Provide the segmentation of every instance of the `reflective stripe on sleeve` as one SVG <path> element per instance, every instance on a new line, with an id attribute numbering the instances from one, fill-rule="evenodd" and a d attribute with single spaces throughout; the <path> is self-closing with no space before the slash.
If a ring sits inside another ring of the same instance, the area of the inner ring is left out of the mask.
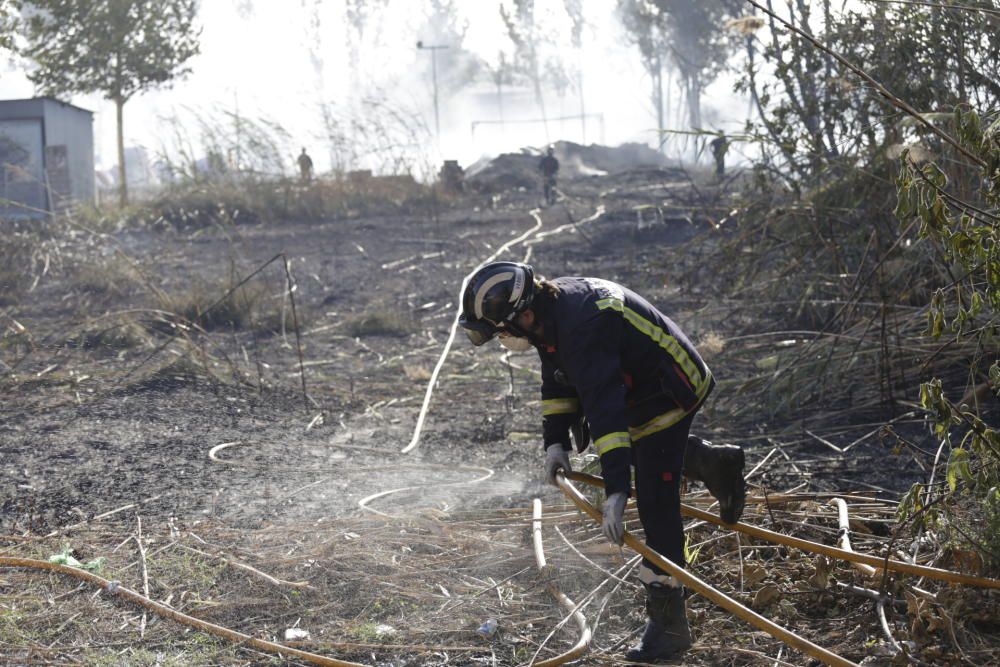
<path id="1" fill-rule="evenodd" d="M 626 307 L 620 299 L 609 298 L 596 301 L 597 307 L 602 310 L 610 308 L 622 314 L 625 320 L 639 331 L 650 338 L 676 361 L 692 383 L 696 394 L 702 398 L 710 383 L 710 377 L 708 373 L 703 377 L 694 361 L 676 339 L 657 326 L 634 311 Z"/>
<path id="2" fill-rule="evenodd" d="M 542 401 L 543 416 L 547 416 L 559 414 L 572 414 L 579 411 L 579 400 L 576 398 L 560 398 L 556 399 L 550 399 Z"/>
<path id="3" fill-rule="evenodd" d="M 595 441 L 594 443 L 599 455 L 603 455 L 608 452 L 618 448 L 625 448 L 630 447 L 630 438 L 628 432 L 613 432 L 603 436 Z"/>

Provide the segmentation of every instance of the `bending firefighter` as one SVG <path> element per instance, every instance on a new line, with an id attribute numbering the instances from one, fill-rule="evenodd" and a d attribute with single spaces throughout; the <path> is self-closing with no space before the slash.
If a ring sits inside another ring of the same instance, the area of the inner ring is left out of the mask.
<path id="1" fill-rule="evenodd" d="M 715 446 L 689 434 L 692 420 L 715 384 L 707 365 L 678 326 L 639 295 L 616 283 L 596 278 L 565 277 L 552 280 L 536 279 L 530 265 L 499 261 L 482 267 L 471 277 L 464 291 L 460 324 L 477 347 L 495 337 L 507 348 L 518 350 L 536 349 L 541 360 L 543 420 L 546 478 L 554 484 L 557 470 L 570 471 L 571 431 L 581 452 L 588 444 L 588 428 L 599 456 L 606 489 L 602 529 L 608 540 L 622 545 L 624 532 L 623 515 L 630 492 L 631 468 L 635 470 L 636 503 L 648 546 L 675 563 L 684 566 L 680 489 L 681 475 L 703 482 L 719 502 L 721 518 L 730 524 L 740 520 L 745 500 L 743 449 L 730 445 Z M 644 559 L 638 575 L 645 588 L 648 620 L 640 643 L 625 654 L 628 660 L 648 662 L 675 656 L 689 648 L 692 642 L 685 611 L 684 592 L 678 581 Z"/>

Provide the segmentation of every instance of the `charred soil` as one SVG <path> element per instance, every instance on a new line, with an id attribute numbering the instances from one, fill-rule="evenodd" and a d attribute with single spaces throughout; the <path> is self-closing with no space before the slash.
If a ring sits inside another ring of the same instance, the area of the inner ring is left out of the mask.
<path id="1" fill-rule="evenodd" d="M 678 171 L 650 170 L 566 182 L 560 203 L 537 212 L 534 192 L 443 199 L 401 215 L 141 228 L 94 234 L 75 227 L 47 242 L 45 272 L 4 307 L 0 423 L 0 555 L 43 558 L 69 550 L 80 562 L 103 556 L 102 575 L 187 613 L 267 640 L 298 636 L 295 646 L 348 660 L 377 665 L 517 665 L 563 652 L 576 641 L 575 626 L 546 590 L 553 581 L 582 607 L 596 635 L 585 665 L 615 662 L 643 621 L 633 554 L 608 547 L 596 527 L 541 481 L 536 361 L 530 354 L 506 356 L 499 347 L 473 350 L 460 334 L 440 370 L 418 447 L 405 456 L 432 372 L 449 338 L 462 278 L 498 248 L 542 221 L 539 231 L 500 257 L 529 261 L 544 275 L 599 275 L 629 285 L 663 308 L 689 332 L 722 382 L 695 429 L 710 438 L 744 444 L 755 497 L 791 491 L 804 494 L 788 504 L 749 506 L 746 521 L 835 545 L 838 517 L 826 493 L 865 494 L 851 517 L 856 549 L 881 555 L 888 549 L 920 550 L 893 530 L 893 499 L 927 471 L 927 455 L 899 446 L 900 437 L 928 448 L 916 417 L 863 411 L 812 422 L 772 423 L 740 403 L 753 351 L 739 345 L 758 325 L 711 280 L 727 195 L 710 185 L 693 185 Z M 277 664 L 280 660 L 193 632 L 69 580 L 28 570 L 0 570 L 0 660 L 5 664 Z M 689 526 L 690 568 L 706 580 L 783 625 L 856 662 L 890 664 L 890 651 L 872 601 L 837 584 L 879 588 L 847 565 L 747 539 L 707 524 Z M 887 585 L 904 605 L 890 610 L 891 624 L 926 663 L 983 665 L 998 654 L 996 599 L 979 592 L 907 607 L 901 581 Z M 809 660 L 696 596 L 688 602 L 696 643 L 686 664 L 807 664 Z M 544 538 L 550 569 L 537 571 L 530 544 L 530 503 L 537 496 L 545 502 Z M 495 634 L 476 632 L 489 618 L 498 621 Z M 702 489 L 690 488 L 692 501 L 710 505 Z M 955 637 L 979 649 L 955 653 Z M 894 416 L 893 439 L 880 428 Z M 574 465 L 595 469 L 589 454 Z M 632 509 L 628 528 L 640 530 Z"/>

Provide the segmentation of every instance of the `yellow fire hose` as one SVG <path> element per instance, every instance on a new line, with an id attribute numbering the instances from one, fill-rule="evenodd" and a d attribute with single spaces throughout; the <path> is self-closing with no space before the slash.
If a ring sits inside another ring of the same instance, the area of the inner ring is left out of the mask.
<path id="1" fill-rule="evenodd" d="M 325 667 L 365 667 L 359 663 L 343 661 L 253 637 L 185 614 L 119 584 L 82 569 L 35 559 L 0 556 L 0 566 L 53 571 L 85 581 L 177 622 L 236 643 L 281 656 L 287 656 Z M 710 513 L 682 504 L 682 514 L 769 541 L 844 560 L 940 580 L 989 588 L 1000 589 L 1000 581 L 856 553 L 784 535 L 744 523 L 726 524 Z M 687 586 L 737 616 L 806 654 L 835 667 L 858 667 L 853 663 L 806 640 L 752 611 L 651 550 L 626 531 L 624 543 Z M 557 481 L 564 494 L 582 511 L 600 523 L 603 515 L 567 480 L 571 479 L 596 487 L 604 487 L 601 478 L 572 471 L 569 475 L 557 474 Z M 562 664 L 583 654 L 589 645 L 591 634 L 582 615 L 576 610 L 573 614 L 581 628 L 581 638 L 569 652 L 537 664 L 542 665 Z M 552 593 L 568 609 L 576 609 L 571 601 L 556 590 Z M 535 540 L 540 542 L 540 518 L 536 513 L 534 528 Z M 540 568 L 545 567 L 544 554 L 539 552 L 540 544 L 536 544 L 536 558 Z"/>
<path id="2" fill-rule="evenodd" d="M 832 667 L 860 667 L 856 664 L 799 636 L 767 619 L 717 590 L 696 576 L 671 562 L 642 543 L 629 532 L 624 532 L 624 543 L 688 587 L 740 618 L 796 649 Z M 596 508 L 559 472 L 556 476 L 557 483 L 566 496 L 582 511 L 598 522 L 602 522 L 602 512 Z M 578 473 L 570 473 L 569 477 L 588 483 L 599 480 L 591 476 Z"/>
<path id="3" fill-rule="evenodd" d="M 115 594 L 150 610 L 159 615 L 210 634 L 218 636 L 235 643 L 249 646 L 262 651 L 285 657 L 293 658 L 324 667 L 366 667 L 361 664 L 331 658 L 260 639 L 208 622 L 192 617 L 153 600 L 116 582 L 108 580 L 85 570 L 41 560 L 0 556 L 0 567 L 15 567 L 54 571 L 80 579 L 100 587 L 109 593 Z"/>
<path id="4" fill-rule="evenodd" d="M 943 569 L 873 556 L 826 545 L 778 533 L 746 523 L 727 524 L 715 515 L 682 503 L 681 511 L 684 515 L 711 523 L 771 542 L 854 563 L 859 563 L 937 580 L 993 589 L 1000 589 L 1000 580 L 975 576 Z M 604 483 L 600 478 L 583 473 L 572 472 L 566 477 L 596 487 L 603 487 Z"/>

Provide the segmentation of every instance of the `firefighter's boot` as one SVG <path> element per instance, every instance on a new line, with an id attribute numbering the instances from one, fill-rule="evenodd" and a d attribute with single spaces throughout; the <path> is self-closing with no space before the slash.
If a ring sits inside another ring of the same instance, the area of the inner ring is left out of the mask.
<path id="1" fill-rule="evenodd" d="M 684 464 L 684 475 L 689 479 L 703 482 L 713 497 L 719 502 L 721 519 L 725 522 L 731 524 L 738 522 L 742 514 L 746 498 L 746 484 L 743 474 L 745 459 L 742 448 L 734 445 L 714 445 L 690 434 L 685 451 Z"/>
<path id="2" fill-rule="evenodd" d="M 646 607 L 648 619 L 639 644 L 628 651 L 625 656 L 627 660 L 646 663 L 653 663 L 674 658 L 692 646 L 692 639 L 686 615 L 683 587 L 668 587 L 657 584 L 646 585 Z"/>

